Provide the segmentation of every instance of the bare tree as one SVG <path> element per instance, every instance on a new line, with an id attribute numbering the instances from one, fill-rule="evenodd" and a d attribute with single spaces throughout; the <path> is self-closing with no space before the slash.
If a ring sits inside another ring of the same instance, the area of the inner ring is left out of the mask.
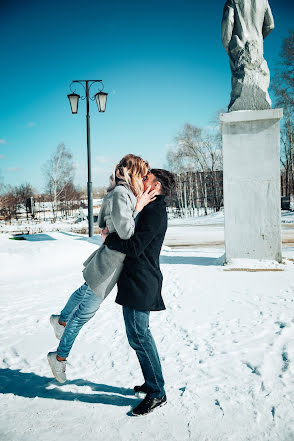
<path id="1" fill-rule="evenodd" d="M 294 32 L 293 29 L 283 41 L 280 56 L 280 61 L 273 77 L 271 85 L 275 95 L 275 105 L 278 107 L 283 107 L 284 113 L 284 117 L 281 123 L 281 162 L 283 179 L 284 185 L 282 187 L 285 194 L 283 195 L 294 195 Z"/>
<path id="2" fill-rule="evenodd" d="M 59 144 L 56 150 L 49 160 L 47 161 L 43 167 L 43 171 L 46 181 L 46 188 L 51 197 L 52 201 L 52 208 L 54 220 L 56 220 L 57 215 L 58 203 L 65 189 L 73 180 L 74 175 L 73 158 L 71 152 L 66 148 L 64 144 Z"/>
<path id="3" fill-rule="evenodd" d="M 219 171 L 222 170 L 222 153 L 221 142 L 218 131 L 212 134 L 203 129 L 190 124 L 186 124 L 180 133 L 176 136 L 174 146 L 169 149 L 167 157 L 169 168 L 176 173 L 187 173 L 192 172 L 196 173 L 195 184 L 195 192 L 190 190 L 190 202 L 193 194 L 201 194 L 202 199 L 206 215 L 208 204 L 207 197 L 208 193 L 207 189 L 208 181 L 210 186 L 210 191 L 213 195 L 213 203 L 216 210 L 220 209 L 222 202 L 222 190 L 220 187 L 221 183 L 218 177 Z"/>
<path id="4" fill-rule="evenodd" d="M 20 212 L 24 212 L 26 208 L 26 202 L 28 198 L 34 196 L 34 190 L 29 183 L 25 183 L 18 186 L 13 186 L 9 185 L 2 190 L 0 202 L 0 213 L 5 219 L 9 219 L 10 221 L 14 218 L 18 219 Z"/>
<path id="5" fill-rule="evenodd" d="M 287 106 L 294 107 L 294 30 L 290 30 L 288 37 L 284 38 L 280 55 L 280 60 L 276 70 L 272 79 L 271 87 L 273 88 L 276 98 L 276 104 L 283 106 L 287 103 Z"/>
<path id="6" fill-rule="evenodd" d="M 104 197 L 107 193 L 107 188 L 105 187 L 98 187 L 93 189 L 93 197 L 96 198 L 100 199 L 104 198 Z"/>
<path id="7" fill-rule="evenodd" d="M 68 215 L 73 215 L 73 210 L 79 208 L 80 204 L 80 200 L 82 193 L 82 192 L 77 189 L 73 183 L 74 182 L 68 182 L 64 187 L 61 194 L 60 195 L 60 207 L 62 212 L 65 216 L 67 219 Z"/>
<path id="8" fill-rule="evenodd" d="M 11 221 L 13 217 L 17 217 L 17 213 L 18 203 L 15 190 L 15 187 L 8 185 L 5 190 L 1 196 L 0 207 L 0 212 L 2 217 L 6 219 Z"/>
<path id="9" fill-rule="evenodd" d="M 25 183 L 15 187 L 15 192 L 18 203 L 18 207 L 20 208 L 21 207 L 26 209 L 26 214 L 28 220 L 28 215 L 29 213 L 27 204 L 27 200 L 30 198 L 34 197 L 35 193 L 35 191 L 29 183 Z"/>
<path id="10" fill-rule="evenodd" d="M 284 190 L 286 195 L 294 195 L 294 130 L 293 113 L 292 115 L 287 112 L 284 107 L 284 121 L 281 126 L 281 157 L 280 157 L 282 169 L 282 174 L 284 177 L 285 186 Z"/>
<path id="11" fill-rule="evenodd" d="M 3 179 L 2 172 L 0 169 L 0 195 L 2 194 L 5 188 L 4 182 Z"/>

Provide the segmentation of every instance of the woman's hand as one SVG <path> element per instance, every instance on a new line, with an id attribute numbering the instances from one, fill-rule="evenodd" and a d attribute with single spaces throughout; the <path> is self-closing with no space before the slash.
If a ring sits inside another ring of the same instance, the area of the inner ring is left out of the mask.
<path id="1" fill-rule="evenodd" d="M 156 199 L 155 195 L 156 196 L 158 194 L 156 190 L 150 190 L 151 188 L 151 186 L 149 186 L 144 193 L 137 197 L 137 203 L 135 209 L 135 210 L 139 212 L 148 204 Z"/>
<path id="2" fill-rule="evenodd" d="M 105 240 L 109 233 L 109 230 L 107 226 L 101 231 L 100 235 L 101 233 L 102 243 L 106 242 L 105 241 Z"/>

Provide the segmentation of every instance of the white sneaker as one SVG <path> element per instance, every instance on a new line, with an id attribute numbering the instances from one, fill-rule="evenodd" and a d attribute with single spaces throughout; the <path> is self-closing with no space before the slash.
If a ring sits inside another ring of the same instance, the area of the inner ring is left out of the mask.
<path id="1" fill-rule="evenodd" d="M 60 315 L 53 315 L 53 313 L 50 317 L 50 322 L 54 330 L 55 335 L 58 340 L 60 340 L 63 334 L 65 328 L 64 326 L 59 324 L 59 321 Z"/>
<path id="2" fill-rule="evenodd" d="M 56 358 L 57 353 L 56 351 L 54 352 L 50 352 L 47 354 L 47 358 L 53 374 L 57 381 L 61 383 L 63 383 L 68 380 L 67 379 L 65 371 L 66 371 L 66 361 L 58 361 Z"/>

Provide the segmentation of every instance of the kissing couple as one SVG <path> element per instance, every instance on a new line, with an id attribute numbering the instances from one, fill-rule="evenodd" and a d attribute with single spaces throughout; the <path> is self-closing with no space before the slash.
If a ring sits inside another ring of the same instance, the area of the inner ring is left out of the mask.
<path id="1" fill-rule="evenodd" d="M 128 154 L 115 166 L 110 186 L 101 206 L 98 219 L 103 244 L 91 254 L 84 264 L 83 276 L 85 281 L 70 297 L 59 315 L 51 315 L 50 321 L 56 336 L 60 341 L 56 351 L 48 353 L 47 358 L 53 374 L 60 383 L 66 382 L 66 361 L 74 342 L 82 327 L 93 317 L 103 301 L 117 284 L 118 291 L 116 301 L 122 308 L 128 342 L 135 351 L 139 361 L 144 379 L 144 384 L 134 387 L 134 393 L 142 392 L 146 394 L 145 398 L 131 411 L 134 416 L 144 415 L 167 403 L 161 364 L 156 346 L 149 327 L 150 311 L 160 311 L 166 309 L 161 294 L 163 279 L 159 263 L 160 252 L 167 228 L 167 215 L 165 197 L 175 188 L 175 176 L 167 170 L 159 169 L 150 169 L 148 162 L 133 154 Z"/>

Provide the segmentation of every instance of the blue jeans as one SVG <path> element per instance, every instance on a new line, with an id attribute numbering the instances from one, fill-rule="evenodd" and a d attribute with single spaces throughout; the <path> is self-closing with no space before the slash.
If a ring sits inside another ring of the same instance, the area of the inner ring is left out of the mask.
<path id="1" fill-rule="evenodd" d="M 67 323 L 63 334 L 57 349 L 57 354 L 61 357 L 67 358 L 74 342 L 82 326 L 91 319 L 99 308 L 103 300 L 96 295 L 88 286 L 87 283 L 85 283 L 72 294 L 60 315 L 60 321 Z"/>
<path id="2" fill-rule="evenodd" d="M 147 388 L 147 392 L 152 397 L 158 398 L 165 395 L 164 384 L 160 360 L 155 343 L 149 328 L 149 319 L 150 311 L 140 311 L 127 307 L 123 306 L 123 313 L 127 336 L 130 345 L 136 352 L 140 364 Z"/>

